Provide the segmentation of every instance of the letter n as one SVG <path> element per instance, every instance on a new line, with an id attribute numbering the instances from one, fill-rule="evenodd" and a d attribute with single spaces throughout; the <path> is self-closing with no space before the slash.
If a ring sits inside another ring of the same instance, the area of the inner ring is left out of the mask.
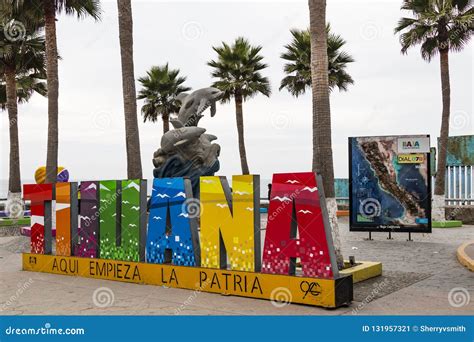
<path id="1" fill-rule="evenodd" d="M 201 222 L 201 263 L 203 267 L 227 269 L 227 260 L 232 270 L 251 271 L 260 271 L 260 224 L 259 175 L 240 175 L 232 177 L 232 200 L 230 188 L 225 177 L 209 176 L 200 178 Z"/>
<path id="2" fill-rule="evenodd" d="M 273 175 L 272 187 L 262 263 L 262 273 L 294 275 L 297 258 L 300 259 L 304 277 L 334 278 L 338 276 L 338 271 L 324 195 L 321 178 L 314 173 L 309 173 L 277 174 Z"/>

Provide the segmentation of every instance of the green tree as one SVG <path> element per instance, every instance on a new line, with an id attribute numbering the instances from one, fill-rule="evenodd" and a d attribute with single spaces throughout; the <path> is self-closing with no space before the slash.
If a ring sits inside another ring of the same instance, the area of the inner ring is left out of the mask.
<path id="1" fill-rule="evenodd" d="M 305 93 L 306 89 L 311 88 L 311 41 L 309 29 L 303 30 L 292 29 L 291 32 L 293 38 L 291 43 L 285 46 L 286 51 L 282 53 L 281 58 L 288 62 L 284 67 L 284 71 L 287 76 L 283 78 L 279 90 L 285 88 L 293 95 L 297 97 Z M 332 32 L 329 23 L 326 28 L 327 32 L 327 43 L 329 86 L 331 92 L 336 87 L 342 91 L 347 91 L 348 86 L 354 83 L 353 78 L 346 72 L 347 64 L 354 62 L 353 57 L 346 52 L 341 50 L 346 42 L 341 36 Z"/>
<path id="2" fill-rule="evenodd" d="M 337 215 L 337 205 L 335 197 L 333 157 L 331 134 L 331 115 L 329 93 L 330 93 L 328 69 L 328 55 L 326 19 L 326 0 L 309 0 L 311 51 L 311 74 L 313 113 L 313 170 L 321 174 L 323 180 L 323 184 L 332 232 L 333 241 L 337 258 L 337 263 L 339 268 L 343 268 L 343 259 L 341 248 Z"/>
<path id="3" fill-rule="evenodd" d="M 27 16 L 32 8 L 29 4 L 16 8 L 7 3 L 1 2 L 0 7 L 1 12 L 0 25 L 0 108 L 8 110 L 10 147 L 8 200 L 16 200 L 21 201 L 21 180 L 19 146 L 18 115 L 18 103 L 28 101 L 34 91 L 44 95 L 46 94 L 45 84 L 41 80 L 45 78 L 45 42 L 42 33 L 41 22 L 30 21 Z"/>
<path id="4" fill-rule="evenodd" d="M 169 130 L 169 118 L 170 114 L 179 112 L 180 102 L 177 96 L 192 89 L 183 85 L 186 80 L 186 77 L 179 76 L 179 69 L 173 69 L 170 70 L 168 64 L 161 66 L 153 66 L 147 73 L 147 75 L 138 79 L 142 86 L 137 98 L 146 100 L 141 110 L 144 120 L 144 122 L 148 120 L 155 123 L 161 114 L 163 122 L 163 134 Z"/>
<path id="5" fill-rule="evenodd" d="M 28 102 L 33 94 L 36 93 L 46 96 L 47 94 L 47 86 L 45 81 L 46 77 L 46 71 L 44 68 L 44 73 L 32 72 L 27 72 L 19 74 L 17 73 L 15 77 L 16 79 L 17 104 L 23 104 Z M 0 110 L 8 110 L 7 101 L 6 81 L 5 79 L 4 72 L 0 70 Z"/>
<path id="6" fill-rule="evenodd" d="M 213 83 L 213 86 L 224 92 L 222 102 L 228 102 L 234 97 L 236 112 L 236 121 L 238 133 L 238 139 L 242 173 L 249 174 L 249 170 L 246 153 L 244 137 L 243 102 L 252 97 L 260 93 L 268 97 L 271 93 L 269 81 L 267 78 L 261 75 L 260 71 L 266 68 L 266 64 L 262 62 L 263 58 L 260 54 L 262 46 L 252 46 L 246 38 L 239 37 L 230 45 L 223 41 L 221 46 L 213 47 L 213 49 L 218 55 L 216 60 L 212 60 L 207 64 L 213 68 L 211 75 L 218 80 Z"/>
<path id="7" fill-rule="evenodd" d="M 120 49 L 122 73 L 122 81 L 125 123 L 126 144 L 127 164 L 127 174 L 129 179 L 138 179 L 142 178 L 142 170 L 140 150 L 140 145 L 137 112 L 135 81 L 134 72 L 133 47 L 133 21 L 131 0 L 117 0 L 118 10 L 119 32 Z"/>
<path id="8" fill-rule="evenodd" d="M 402 10 L 411 12 L 412 17 L 401 17 L 395 30 L 395 34 L 400 33 L 401 52 L 405 54 L 409 48 L 421 44 L 421 57 L 428 62 L 439 53 L 440 63 L 442 102 L 442 115 L 439 145 L 437 172 L 434 192 L 432 216 L 434 220 L 445 221 L 445 195 L 445 178 L 447 151 L 446 150 L 449 133 L 451 91 L 449 69 L 449 53 L 461 51 L 466 46 L 474 31 L 474 8 L 471 0 L 405 0 L 401 6 Z"/>

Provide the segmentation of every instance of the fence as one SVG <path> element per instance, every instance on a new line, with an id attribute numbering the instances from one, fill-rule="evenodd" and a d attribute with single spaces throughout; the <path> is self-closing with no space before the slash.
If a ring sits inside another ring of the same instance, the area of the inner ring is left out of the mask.
<path id="1" fill-rule="evenodd" d="M 446 205 L 474 205 L 474 166 L 470 166 L 448 166 L 446 172 L 445 190 L 446 198 Z M 432 188 L 434 192 L 435 177 L 432 177 Z"/>

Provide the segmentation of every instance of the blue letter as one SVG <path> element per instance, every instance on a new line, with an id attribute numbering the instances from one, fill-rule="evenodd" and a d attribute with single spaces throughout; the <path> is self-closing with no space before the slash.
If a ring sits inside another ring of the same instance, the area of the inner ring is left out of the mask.
<path id="1" fill-rule="evenodd" d="M 153 182 L 153 186 L 149 219 L 146 254 L 148 263 L 158 263 L 160 264 L 172 262 L 172 264 L 182 266 L 200 266 L 200 260 L 199 239 L 198 235 L 196 217 L 199 212 L 199 201 L 192 198 L 191 183 L 189 179 L 179 178 L 155 178 Z"/>

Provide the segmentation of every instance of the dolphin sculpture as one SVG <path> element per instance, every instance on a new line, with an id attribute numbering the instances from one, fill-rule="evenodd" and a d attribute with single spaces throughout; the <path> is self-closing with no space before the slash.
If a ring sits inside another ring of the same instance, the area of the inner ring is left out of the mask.
<path id="1" fill-rule="evenodd" d="M 169 153 L 173 151 L 181 146 L 185 145 L 188 143 L 198 139 L 206 130 L 206 129 L 198 127 L 184 127 L 169 131 L 162 136 L 161 143 L 161 148 L 165 153 Z"/>
<path id="2" fill-rule="evenodd" d="M 206 133 L 206 128 L 197 127 L 199 121 L 203 116 L 203 112 L 210 107 L 211 117 L 215 116 L 216 112 L 216 102 L 223 98 L 224 92 L 212 87 L 209 87 L 196 90 L 190 93 L 182 93 L 178 95 L 176 99 L 181 103 L 181 107 L 177 116 L 169 119 L 175 129 L 169 131 L 162 136 L 160 148 L 154 152 L 152 161 L 154 166 L 153 174 L 155 178 L 178 177 L 187 177 L 191 180 L 194 195 L 199 197 L 199 177 L 213 175 L 219 170 L 220 166 L 218 158 L 220 154 L 220 146 L 213 142 L 218 138 L 214 135 Z"/>
<path id="3" fill-rule="evenodd" d="M 224 93 L 217 88 L 209 87 L 196 90 L 190 94 L 183 93 L 178 95 L 178 99 L 182 104 L 180 111 L 179 111 L 177 119 L 169 120 L 176 129 L 189 126 L 197 126 L 199 121 L 203 116 L 202 114 L 209 106 L 211 110 L 211 118 L 216 114 L 216 102 L 223 98 Z"/>

